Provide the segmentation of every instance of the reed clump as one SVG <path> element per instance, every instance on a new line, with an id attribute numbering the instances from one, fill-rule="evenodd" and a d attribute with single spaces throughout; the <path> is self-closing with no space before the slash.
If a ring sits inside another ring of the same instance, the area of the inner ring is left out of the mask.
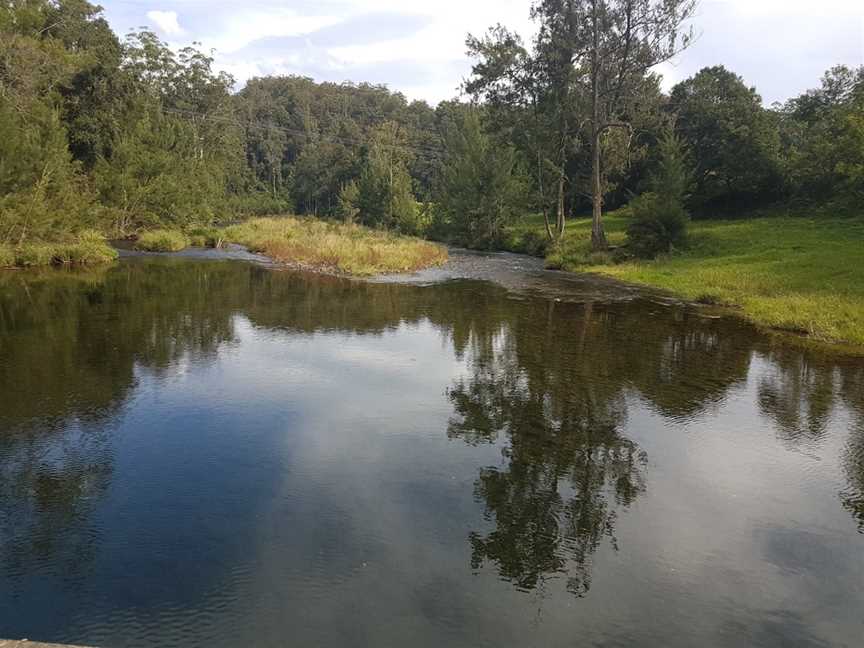
<path id="1" fill-rule="evenodd" d="M 264 254 L 277 261 L 319 270 L 332 271 L 357 276 L 369 276 L 379 274 L 410 272 L 443 264 L 447 259 L 447 251 L 443 246 L 416 238 L 352 224 L 330 222 L 309 218 L 285 217 L 255 218 L 241 224 L 225 228 L 225 239 L 244 245 L 252 251 Z"/>

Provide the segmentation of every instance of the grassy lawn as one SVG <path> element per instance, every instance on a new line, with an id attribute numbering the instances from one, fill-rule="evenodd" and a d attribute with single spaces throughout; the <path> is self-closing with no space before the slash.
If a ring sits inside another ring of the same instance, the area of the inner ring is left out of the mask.
<path id="1" fill-rule="evenodd" d="M 778 215 L 743 220 L 695 221 L 690 226 L 690 245 L 688 249 L 654 261 L 636 261 L 614 264 L 607 255 L 590 255 L 590 220 L 569 221 L 564 241 L 546 254 L 548 265 L 566 270 L 597 272 L 631 282 L 661 287 L 691 300 L 739 307 L 744 316 L 757 324 L 772 328 L 805 333 L 816 339 L 864 346 L 864 223 L 861 219 L 811 218 Z M 613 246 L 624 243 L 627 218 L 614 212 L 606 218 L 607 232 Z M 513 229 L 511 233 L 515 249 L 524 240 L 543 230 L 542 218 L 535 218 Z"/>

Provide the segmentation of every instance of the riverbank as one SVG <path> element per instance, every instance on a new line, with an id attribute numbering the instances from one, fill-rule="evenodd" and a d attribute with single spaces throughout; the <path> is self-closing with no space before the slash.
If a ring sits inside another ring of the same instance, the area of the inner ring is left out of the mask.
<path id="1" fill-rule="evenodd" d="M 220 247 L 231 242 L 243 246 L 250 252 L 263 255 L 282 265 L 303 270 L 359 277 L 416 271 L 438 266 L 447 261 L 447 250 L 442 246 L 425 240 L 361 226 L 306 217 L 281 216 L 253 219 L 223 228 L 195 228 L 185 232 L 178 230 L 155 230 L 142 233 L 135 244 L 136 249 L 152 252 L 178 252 L 188 247 Z"/>
<path id="2" fill-rule="evenodd" d="M 277 262 L 301 268 L 364 277 L 382 274 L 412 272 L 446 263 L 448 257 L 446 248 L 438 244 L 416 238 L 356 225 L 325 221 L 312 218 L 276 217 L 253 219 L 220 231 L 224 240 L 243 245 L 252 252 L 263 254 Z"/>
<path id="3" fill-rule="evenodd" d="M 99 265 L 112 262 L 117 259 L 117 251 L 112 248 L 101 233 L 93 231 L 85 231 L 75 236 L 70 236 L 67 240 L 55 242 L 39 242 L 29 243 L 14 247 L 0 243 L 0 268 L 13 268 L 41 267 L 54 265 L 81 266 Z"/>
<path id="4" fill-rule="evenodd" d="M 591 254 L 590 249 L 590 219 L 570 221 L 563 242 L 546 251 L 547 266 L 575 272 L 593 272 L 625 281 L 665 289 L 687 300 L 733 308 L 751 322 L 766 328 L 802 334 L 820 341 L 853 345 L 864 348 L 864 221 L 852 218 L 804 217 L 778 214 L 750 219 L 695 221 L 690 224 L 690 243 L 688 249 L 651 261 L 632 261 L 616 264 L 608 254 Z M 515 251 L 528 251 L 543 233 L 543 218 L 533 218 L 511 229 L 508 246 Z M 623 245 L 628 219 L 618 211 L 607 216 L 606 227 L 612 245 Z"/>
<path id="5" fill-rule="evenodd" d="M 447 261 L 447 249 L 441 245 L 416 238 L 350 224 L 289 216 L 254 219 L 224 228 L 198 227 L 184 231 L 177 229 L 155 229 L 142 232 L 134 245 L 136 249 L 149 252 L 179 252 L 189 247 L 220 247 L 229 242 L 245 246 L 250 252 L 263 254 L 278 263 L 299 269 L 362 277 L 384 274 L 412 272 L 441 265 Z M 33 267 L 55 265 L 95 265 L 114 261 L 118 256 L 100 233 L 87 233 L 69 242 L 29 244 L 15 248 L 0 246 L 0 267 Z"/>

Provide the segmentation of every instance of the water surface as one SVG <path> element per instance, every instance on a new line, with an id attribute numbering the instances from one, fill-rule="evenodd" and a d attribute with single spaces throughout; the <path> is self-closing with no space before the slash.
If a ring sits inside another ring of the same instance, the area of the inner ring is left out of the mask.
<path id="1" fill-rule="evenodd" d="M 277 271 L 245 262 L 131 257 L 110 270 L 87 273 L 0 273 L 0 636 L 105 646 L 625 646 L 861 646 L 864 625 L 864 362 L 787 347 L 730 318 L 714 319 L 668 299 L 593 280 L 549 274 L 505 256 L 458 259 L 458 272 L 414 282 L 374 284 Z"/>

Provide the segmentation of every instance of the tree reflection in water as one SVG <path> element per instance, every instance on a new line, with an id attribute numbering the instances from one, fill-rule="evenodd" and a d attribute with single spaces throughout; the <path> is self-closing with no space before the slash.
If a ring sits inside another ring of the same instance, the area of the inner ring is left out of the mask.
<path id="1" fill-rule="evenodd" d="M 858 366 L 846 366 L 840 370 L 841 392 L 848 407 L 853 412 L 855 417 L 851 435 L 845 450 L 845 467 L 848 484 L 846 489 L 840 494 L 843 503 L 857 521 L 859 532 L 864 534 L 864 367 Z"/>
<path id="2" fill-rule="evenodd" d="M 837 405 L 843 405 L 854 419 L 844 462 L 848 482 L 840 498 L 864 532 L 864 375 L 860 362 L 842 362 L 773 347 L 741 325 L 728 320 L 698 320 L 680 309 L 653 308 L 643 303 L 608 305 L 559 304 L 547 298 L 514 299 L 502 288 L 470 281 L 423 288 L 366 284 L 276 272 L 248 265 L 162 262 L 122 264 L 105 275 L 8 275 L 0 285 L 0 498 L 2 508 L 0 560 L 7 575 L 22 575 L 61 563 L 68 574 L 83 573 L 100 540 L 92 512 L 111 484 L 114 460 L 110 424 L 119 414 L 144 369 L 158 376 L 185 358 L 205 362 L 235 340 L 235 316 L 241 312 L 255 328 L 299 334 L 333 331 L 375 335 L 405 323 L 430 322 L 471 370 L 451 385 L 448 394 L 454 411 L 447 434 L 470 444 L 501 443 L 503 464 L 480 470 L 474 492 L 484 507 L 492 530 L 470 533 L 473 568 L 491 563 L 518 588 L 531 591 L 553 577 L 564 579 L 571 593 L 582 597 L 591 589 L 593 557 L 605 543 L 614 548 L 617 518 L 647 489 L 646 453 L 623 432 L 633 397 L 667 420 L 686 420 L 722 403 L 731 388 L 747 383 L 755 353 L 769 368 L 759 374 L 758 401 L 762 414 L 776 421 L 784 440 L 821 438 Z"/>
<path id="3" fill-rule="evenodd" d="M 842 458 L 848 484 L 840 494 L 841 501 L 857 522 L 860 532 L 864 535 L 864 368 L 860 359 L 824 356 L 810 351 L 790 348 L 772 348 L 765 355 L 770 367 L 760 380 L 758 392 L 760 411 L 777 425 L 781 439 L 793 447 L 820 440 L 825 436 L 836 412 L 845 410 L 848 414 L 850 434 Z"/>
<path id="4" fill-rule="evenodd" d="M 561 418 L 550 413 L 548 394 L 531 394 L 514 373 L 505 377 L 493 370 L 478 370 L 468 383 L 460 382 L 449 393 L 459 419 L 452 421 L 448 434 L 476 443 L 482 440 L 493 442 L 503 433 L 509 442 L 504 452 L 506 468 L 483 468 L 476 484 L 476 496 L 484 503 L 487 515 L 494 519 L 495 529 L 487 534 L 471 533 L 472 566 L 477 569 L 486 561 L 496 562 L 502 575 L 521 589 L 532 590 L 550 575 L 566 574 L 568 590 L 580 596 L 588 592 L 591 585 L 591 557 L 606 537 L 615 545 L 614 530 L 618 506 L 627 507 L 644 489 L 645 454 L 632 442 L 618 434 L 624 414 L 623 396 L 607 402 L 593 402 L 589 394 L 576 388 L 564 395 L 566 402 L 556 404 L 566 412 Z"/>
<path id="5" fill-rule="evenodd" d="M 85 576 L 99 544 L 100 528 L 92 521 L 93 513 L 110 486 L 114 467 L 111 422 L 117 418 L 136 383 L 136 367 L 159 374 L 184 357 L 213 357 L 220 344 L 233 339 L 231 303 L 236 304 L 237 270 L 225 264 L 198 265 L 180 261 L 172 263 L 122 265 L 109 271 L 13 273 L 0 274 L 0 463 L 0 568 L 11 578 L 61 570 L 67 580 Z"/>

